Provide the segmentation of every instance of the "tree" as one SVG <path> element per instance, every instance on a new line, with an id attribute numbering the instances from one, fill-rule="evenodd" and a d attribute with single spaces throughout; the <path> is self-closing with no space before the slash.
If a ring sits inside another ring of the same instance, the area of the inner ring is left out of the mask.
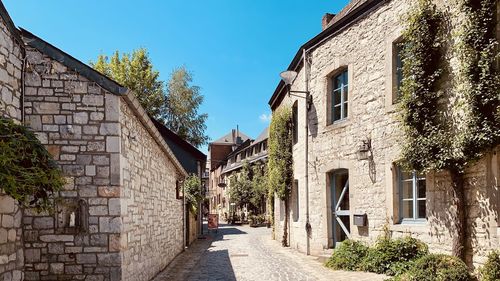
<path id="1" fill-rule="evenodd" d="M 229 193 L 232 203 L 235 203 L 236 206 L 241 208 L 250 203 L 253 196 L 253 191 L 251 177 L 251 173 L 250 175 L 251 170 L 249 165 L 247 161 L 244 161 L 241 171 L 239 173 L 239 177 L 236 175 L 232 175 L 230 179 L 230 186 Z"/>
<path id="2" fill-rule="evenodd" d="M 254 164 L 252 167 L 253 174 L 252 183 L 253 191 L 251 201 L 252 206 L 255 208 L 258 213 L 263 214 L 265 211 L 265 207 L 267 195 L 267 165 Z"/>
<path id="3" fill-rule="evenodd" d="M 169 128 L 193 145 L 198 147 L 208 142 L 209 138 L 205 135 L 207 114 L 198 114 L 199 107 L 203 102 L 204 98 L 200 93 L 200 87 L 191 85 L 192 81 L 192 77 L 191 73 L 187 71 L 185 67 L 180 67 L 172 72 L 170 79 L 167 86 L 167 94 L 164 111 L 162 113 L 161 117 Z"/>
<path id="4" fill-rule="evenodd" d="M 199 87 L 190 85 L 192 82 L 192 75 L 187 71 L 185 67 L 181 67 L 173 71 L 165 90 L 165 83 L 160 79 L 158 71 L 154 69 L 148 53 L 146 49 L 142 48 L 133 51 L 131 55 L 124 53 L 120 55 L 118 51 L 113 54 L 110 59 L 104 55 L 99 55 L 96 62 L 90 63 L 93 68 L 133 91 L 144 109 L 145 109 L 149 116 L 159 121 L 182 138 L 197 147 L 207 143 L 209 138 L 205 133 L 206 127 L 207 114 L 199 114 L 198 109 L 204 99 Z"/>
<path id="5" fill-rule="evenodd" d="M 153 69 L 153 66 L 146 49 L 142 48 L 133 51 L 131 54 L 123 53 L 121 56 L 117 50 L 112 56 L 110 60 L 106 55 L 99 55 L 95 63 L 91 62 L 91 66 L 98 71 L 133 91 L 142 106 L 151 117 L 158 119 L 162 116 L 162 108 L 165 104 L 164 83 L 159 78 L 159 72 Z"/>
<path id="6" fill-rule="evenodd" d="M 194 174 L 190 174 L 184 181 L 183 185 L 186 202 L 190 207 L 190 211 L 194 214 L 196 214 L 199 203 L 201 203 L 203 199 L 202 189 L 201 188 L 202 184 L 200 178 Z"/>
<path id="7" fill-rule="evenodd" d="M 293 168 L 292 135 L 291 131 L 292 125 L 292 116 L 290 107 L 282 107 L 274 112 L 270 125 L 269 144 L 268 180 L 269 196 L 271 198 L 275 195 L 285 203 L 285 219 L 282 242 L 282 246 L 288 246 L 289 203 L 289 196 L 293 179 Z"/>

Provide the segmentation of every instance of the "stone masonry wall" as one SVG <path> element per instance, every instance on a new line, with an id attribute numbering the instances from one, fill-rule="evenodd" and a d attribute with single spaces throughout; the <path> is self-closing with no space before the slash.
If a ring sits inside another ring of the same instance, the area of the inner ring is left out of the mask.
<path id="1" fill-rule="evenodd" d="M 401 19 L 413 1 L 395 0 L 385 4 L 353 24 L 312 51 L 309 81 L 309 89 L 313 98 L 313 106 L 308 113 L 309 127 L 309 197 L 311 232 L 311 254 L 323 254 L 333 247 L 329 173 L 339 169 L 349 169 L 351 237 L 373 243 L 388 225 L 394 236 L 409 235 L 415 236 L 427 243 L 432 251 L 450 253 L 452 237 L 450 233 L 449 208 L 451 202 L 449 176 L 441 173 L 431 173 L 427 175 L 427 222 L 419 224 L 401 224 L 397 218 L 397 190 L 394 177 L 395 173 L 393 163 L 399 159 L 401 132 L 399 128 L 397 106 L 392 104 L 393 84 L 393 43 L 399 39 L 402 31 Z M 466 194 L 470 210 L 468 221 L 468 231 L 472 236 L 468 243 L 469 263 L 480 264 L 489 251 L 498 247 L 498 193 L 499 159 L 496 153 L 492 153 L 467 170 L 466 183 Z M 304 100 L 286 96 L 280 106 L 298 101 L 299 131 L 299 141 L 294 146 L 294 174 L 299 183 L 299 213 L 297 222 L 291 221 L 290 246 L 305 252 L 307 239 L 305 230 L 306 214 L 306 195 L 304 187 L 305 172 L 304 127 Z M 348 69 L 349 92 L 348 119 L 332 124 L 327 123 L 329 103 L 327 97 L 331 90 L 330 77 L 342 69 Z M 373 161 L 357 160 L 356 151 L 366 137 L 371 139 Z M 280 203 L 277 199 L 275 205 L 276 239 L 281 239 L 283 224 Z M 367 214 L 368 227 L 357 227 L 353 225 L 352 213 Z M 292 90 L 305 90 L 303 67 L 292 86 Z M 457 7 L 446 7 L 453 13 Z M 436 1 L 441 5 L 450 5 L 440 1 Z"/>
<path id="2" fill-rule="evenodd" d="M 22 50 L 23 46 L 17 41 L 7 26 L 5 21 L 0 16 L 0 116 L 10 118 L 18 122 L 21 121 L 21 95 L 22 89 L 21 80 L 22 59 L 23 55 Z M 22 232 L 21 225 L 22 211 L 13 198 L 3 193 L 0 186 L 0 280 L 22 280 L 22 270 L 24 262 L 22 246 Z"/>
<path id="3" fill-rule="evenodd" d="M 120 108 L 121 138 L 121 166 L 123 177 L 121 212 L 123 219 L 123 237 L 122 242 L 123 252 L 122 261 L 123 275 L 122 280 L 149 280 L 159 272 L 178 254 L 183 250 L 183 201 L 176 198 L 176 182 L 180 177 L 173 163 L 141 122 L 136 116 L 133 109 L 123 101 Z"/>
<path id="4" fill-rule="evenodd" d="M 93 280 L 121 280 L 120 235 L 122 227 L 120 215 L 120 172 L 119 167 L 120 135 L 119 112 L 120 98 L 104 90 L 96 84 L 36 50 L 27 48 L 28 65 L 26 71 L 26 94 L 25 101 L 26 124 L 32 128 L 60 166 L 67 180 L 64 190 L 60 192 L 60 201 L 56 207 L 55 214 L 37 213 L 31 210 L 25 210 L 23 221 L 25 256 L 25 280 L 62 280 L 70 279 Z M 73 224 L 71 215 L 76 216 Z"/>

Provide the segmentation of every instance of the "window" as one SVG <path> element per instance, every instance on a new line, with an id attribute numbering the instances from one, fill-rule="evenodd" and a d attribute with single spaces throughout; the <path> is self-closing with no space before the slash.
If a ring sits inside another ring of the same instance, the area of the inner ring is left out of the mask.
<path id="1" fill-rule="evenodd" d="M 296 144 L 298 141 L 298 108 L 297 103 L 296 101 L 293 105 L 292 111 L 293 127 L 293 144 Z"/>
<path id="2" fill-rule="evenodd" d="M 293 221 L 296 222 L 299 220 L 299 185 L 298 180 L 294 180 L 293 188 L 292 193 L 293 199 L 293 207 L 292 205 L 293 211 Z"/>
<path id="3" fill-rule="evenodd" d="M 397 102 L 401 95 L 401 85 L 403 78 L 403 71 L 402 50 L 402 43 L 397 41 L 394 45 L 393 49 L 395 53 L 394 56 L 394 78 L 395 92 L 396 90 L 393 100 L 393 102 Z"/>
<path id="4" fill-rule="evenodd" d="M 399 209 L 400 221 L 409 221 L 426 220 L 426 180 L 425 175 L 412 171 L 404 171 L 398 168 L 398 179 L 400 203 Z"/>
<path id="5" fill-rule="evenodd" d="M 331 112 L 331 117 L 332 123 L 341 120 L 345 119 L 348 115 L 348 73 L 347 68 L 339 74 L 333 77 L 332 78 L 332 92 L 331 101 L 332 105 Z"/>

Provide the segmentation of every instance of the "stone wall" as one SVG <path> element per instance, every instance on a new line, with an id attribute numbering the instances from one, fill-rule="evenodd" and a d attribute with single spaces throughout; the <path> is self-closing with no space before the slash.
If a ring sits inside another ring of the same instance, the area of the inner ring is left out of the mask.
<path id="1" fill-rule="evenodd" d="M 123 218 L 123 237 L 122 241 L 123 251 L 122 260 L 123 280 L 149 280 L 159 272 L 178 254 L 183 250 L 184 237 L 183 228 L 183 201 L 176 198 L 176 181 L 180 180 L 180 176 L 172 161 L 144 125 L 136 116 L 133 109 L 126 103 L 122 103 L 120 107 L 121 139 L 121 160 L 123 179 L 121 206 L 121 214 Z M 144 111 L 137 115 L 145 115 Z"/>
<path id="2" fill-rule="evenodd" d="M 399 159 L 401 134 L 398 121 L 397 105 L 393 105 L 393 44 L 400 37 L 402 30 L 401 18 L 408 10 L 410 1 L 394 0 L 383 5 L 323 43 L 311 52 L 311 63 L 308 87 L 313 98 L 313 106 L 308 113 L 309 127 L 309 202 L 312 231 L 310 241 L 312 254 L 324 254 L 333 246 L 329 173 L 345 168 L 349 172 L 351 237 L 372 243 L 383 232 L 384 226 L 388 226 L 394 236 L 413 235 L 428 243 L 432 251 L 450 253 L 452 237 L 450 232 L 449 209 L 451 202 L 449 176 L 441 173 L 430 173 L 426 176 L 427 192 L 427 222 L 419 224 L 402 224 L 397 217 L 397 204 L 398 198 L 395 180 L 394 162 Z M 467 170 L 466 190 L 468 203 L 471 211 L 468 220 L 469 232 L 472 236 L 468 243 L 469 263 L 481 264 L 487 252 L 498 247 L 498 164 L 498 156 L 492 153 Z M 304 187 L 305 174 L 304 125 L 305 105 L 303 99 L 285 97 L 280 106 L 298 101 L 299 131 L 299 142 L 294 145 L 294 174 L 299 183 L 299 219 L 291 222 L 290 236 L 291 246 L 305 252 L 307 239 L 305 229 L 306 215 L 306 193 Z M 348 69 L 349 87 L 348 118 L 330 125 L 327 119 L 329 108 L 328 94 L 331 90 L 330 78 L 342 69 Z M 358 160 L 356 153 L 363 140 L 371 138 L 373 161 Z M 276 238 L 281 240 L 283 224 L 279 200 L 275 204 Z M 353 225 L 352 213 L 367 214 L 368 226 L 359 228 Z M 292 90 L 305 90 L 303 67 L 292 86 Z M 456 7 L 447 7 L 451 12 L 456 12 Z"/>
<path id="3" fill-rule="evenodd" d="M 23 221 L 25 256 L 25 280 L 58 280 L 65 279 L 106 280 L 121 280 L 119 244 L 122 222 L 120 216 L 120 182 L 119 165 L 120 137 L 119 110 L 120 98 L 104 90 L 100 86 L 36 50 L 28 47 L 27 51 L 28 65 L 26 70 L 25 111 L 27 125 L 32 128 L 60 166 L 67 180 L 66 186 L 60 193 L 60 202 L 56 205 L 55 214 L 39 214 L 32 210 L 25 210 Z"/>
<path id="4" fill-rule="evenodd" d="M 0 116 L 9 118 L 19 122 L 22 120 L 21 110 L 22 76 L 21 72 L 23 55 L 23 46 L 12 32 L 4 18 L 0 16 Z M 22 231 L 21 227 L 22 211 L 15 200 L 2 192 L 0 187 L 0 280 L 21 280 L 24 260 L 22 246 Z"/>

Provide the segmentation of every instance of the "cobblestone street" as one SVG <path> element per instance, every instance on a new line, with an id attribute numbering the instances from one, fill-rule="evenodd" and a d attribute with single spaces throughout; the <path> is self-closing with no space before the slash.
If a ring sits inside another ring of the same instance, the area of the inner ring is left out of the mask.
<path id="1" fill-rule="evenodd" d="M 369 273 L 333 271 L 326 268 L 314 257 L 304 255 L 288 248 L 282 248 L 277 241 L 271 240 L 271 230 L 266 228 L 251 228 L 247 226 L 237 226 L 223 225 L 217 233 L 212 233 L 205 239 L 196 241 L 192 246 L 179 256 L 162 272 L 153 281 L 184 281 L 207 280 L 267 280 L 341 280 L 372 281 L 383 280 L 384 276 Z"/>

